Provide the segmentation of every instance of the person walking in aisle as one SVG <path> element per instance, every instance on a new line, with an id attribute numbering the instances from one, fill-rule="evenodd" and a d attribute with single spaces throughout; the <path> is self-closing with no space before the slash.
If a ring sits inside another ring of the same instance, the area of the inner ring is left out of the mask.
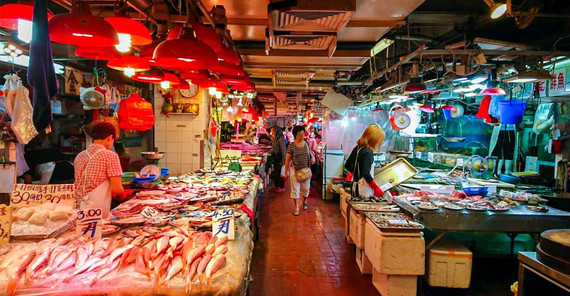
<path id="1" fill-rule="evenodd" d="M 362 135 L 357 142 L 357 146 L 355 146 L 345 164 L 345 168 L 352 173 L 353 186 L 352 193 L 355 196 L 369 196 L 373 195 L 380 198 L 384 193 L 382 189 L 378 186 L 373 177 L 374 173 L 374 151 L 380 148 L 385 136 L 385 132 L 376 123 L 366 128 Z"/>
<path id="2" fill-rule="evenodd" d="M 303 197 L 303 207 L 306 211 L 308 208 L 307 200 L 310 188 L 311 174 L 310 165 L 314 163 L 315 159 L 311 155 L 308 143 L 304 141 L 305 133 L 304 127 L 300 126 L 295 126 L 293 129 L 293 135 L 295 136 L 295 140 L 288 146 L 285 164 L 286 171 L 285 173 L 287 179 L 290 175 L 291 193 L 291 197 L 294 201 L 295 207 L 294 215 L 299 216 L 299 200 L 301 194 Z"/>
<path id="3" fill-rule="evenodd" d="M 283 131 L 279 126 L 275 126 L 270 130 L 273 138 L 272 147 L 272 152 L 271 156 L 273 160 L 273 166 L 272 177 L 274 180 L 275 192 L 284 192 L 285 183 L 281 174 L 281 170 L 283 165 L 285 164 L 286 152 L 285 140 L 283 136 Z"/>

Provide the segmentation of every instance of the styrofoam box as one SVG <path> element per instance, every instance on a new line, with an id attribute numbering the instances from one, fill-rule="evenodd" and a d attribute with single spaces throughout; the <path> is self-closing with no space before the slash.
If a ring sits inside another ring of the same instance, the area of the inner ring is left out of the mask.
<path id="1" fill-rule="evenodd" d="M 384 233 L 377 228 L 372 221 L 366 218 L 365 235 L 365 251 L 366 255 L 370 260 L 374 268 L 383 274 L 394 275 L 423 275 L 425 272 L 425 242 L 421 233 Z"/>
<path id="2" fill-rule="evenodd" d="M 365 244 L 365 230 L 366 218 L 363 214 L 359 214 L 351 207 L 350 214 L 350 225 L 349 234 L 357 247 L 364 250 Z"/>
<path id="3" fill-rule="evenodd" d="M 438 242 L 429 250 L 428 261 L 428 266 L 427 281 L 430 286 L 454 288 L 468 288 L 470 284 L 472 265 L 472 252 L 460 243 L 456 241 L 448 240 Z"/>
<path id="4" fill-rule="evenodd" d="M 355 258 L 358 266 L 360 270 L 363 275 L 371 275 L 373 267 L 370 261 L 366 255 L 363 249 L 357 248 L 356 249 L 356 254 Z"/>
<path id="5" fill-rule="evenodd" d="M 347 211 L 346 213 L 347 208 L 346 195 L 342 194 L 340 196 L 340 201 L 339 205 L 341 212 L 341 213 L 346 219 L 347 215 Z"/>
<path id="6" fill-rule="evenodd" d="M 417 276 L 413 275 L 389 275 L 381 273 L 373 267 L 372 276 L 372 280 L 373 284 L 378 291 L 382 296 L 417 296 Z"/>

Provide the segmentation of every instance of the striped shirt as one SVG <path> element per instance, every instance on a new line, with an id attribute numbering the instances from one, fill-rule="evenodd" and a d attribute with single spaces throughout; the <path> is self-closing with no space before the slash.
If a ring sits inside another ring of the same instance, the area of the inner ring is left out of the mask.
<path id="1" fill-rule="evenodd" d="M 304 168 L 309 167 L 309 163 L 310 157 L 308 145 L 304 140 L 303 143 L 301 147 L 297 146 L 295 142 L 291 143 L 288 147 L 287 149 L 287 153 L 291 155 L 291 159 L 295 170 L 300 170 Z"/>

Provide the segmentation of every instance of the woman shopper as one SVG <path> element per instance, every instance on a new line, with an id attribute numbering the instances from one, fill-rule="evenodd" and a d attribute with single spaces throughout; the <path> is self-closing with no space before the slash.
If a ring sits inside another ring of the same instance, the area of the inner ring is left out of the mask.
<path id="1" fill-rule="evenodd" d="M 272 177 L 274 180 L 275 192 L 284 192 L 285 183 L 281 174 L 282 167 L 285 163 L 286 151 L 285 141 L 283 135 L 283 131 L 279 126 L 275 126 L 270 130 L 273 138 L 272 147 L 272 152 L 271 157 L 273 161 L 273 166 Z"/>
<path id="2" fill-rule="evenodd" d="M 295 140 L 288 146 L 285 164 L 286 170 L 286 178 L 290 176 L 291 192 L 291 197 L 294 201 L 295 207 L 294 215 L 299 216 L 299 204 L 298 200 L 302 194 L 303 198 L 303 207 L 306 211 L 308 208 L 307 199 L 309 194 L 311 177 L 310 165 L 314 163 L 314 159 L 311 155 L 308 143 L 304 141 L 305 133 L 304 127 L 300 126 L 295 126 L 293 129 L 293 133 Z"/>
<path id="3" fill-rule="evenodd" d="M 357 146 L 355 146 L 345 164 L 345 168 L 352 174 L 352 180 L 354 180 L 352 191 L 353 196 L 369 196 L 373 195 L 377 197 L 383 196 L 384 192 L 376 183 L 373 177 L 374 173 L 374 151 L 380 148 L 384 139 L 385 135 L 384 131 L 376 123 L 366 128 L 362 135 L 357 142 Z"/>

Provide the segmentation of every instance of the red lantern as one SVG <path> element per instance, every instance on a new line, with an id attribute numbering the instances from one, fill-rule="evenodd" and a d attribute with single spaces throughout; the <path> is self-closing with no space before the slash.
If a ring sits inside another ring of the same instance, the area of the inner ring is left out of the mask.
<path id="1" fill-rule="evenodd" d="M 20 0 L 16 3 L 0 5 L 0 27 L 5 28 L 12 30 L 18 30 L 18 20 L 25 20 L 31 22 L 33 17 L 33 10 L 34 0 Z M 54 15 L 48 12 L 48 20 Z"/>
<path id="2" fill-rule="evenodd" d="M 212 49 L 195 38 L 192 28 L 186 27 L 183 31 L 178 39 L 164 41 L 157 46 L 153 56 L 154 64 L 163 68 L 173 70 L 206 69 L 216 62 L 216 56 Z"/>
<path id="3" fill-rule="evenodd" d="M 77 46 L 75 50 L 75 55 L 79 57 L 90 59 L 101 60 L 109 60 L 113 58 L 119 57 L 122 55 L 113 47 L 95 47 Z"/>
<path id="4" fill-rule="evenodd" d="M 80 46 L 99 47 L 108 47 L 113 46 L 119 43 L 118 36 L 116 31 L 111 24 L 99 18 L 92 15 L 88 2 L 80 1 L 75 1 L 72 9 L 70 13 L 59 14 L 53 17 L 49 21 L 49 30 L 50 40 L 53 42 Z"/>

